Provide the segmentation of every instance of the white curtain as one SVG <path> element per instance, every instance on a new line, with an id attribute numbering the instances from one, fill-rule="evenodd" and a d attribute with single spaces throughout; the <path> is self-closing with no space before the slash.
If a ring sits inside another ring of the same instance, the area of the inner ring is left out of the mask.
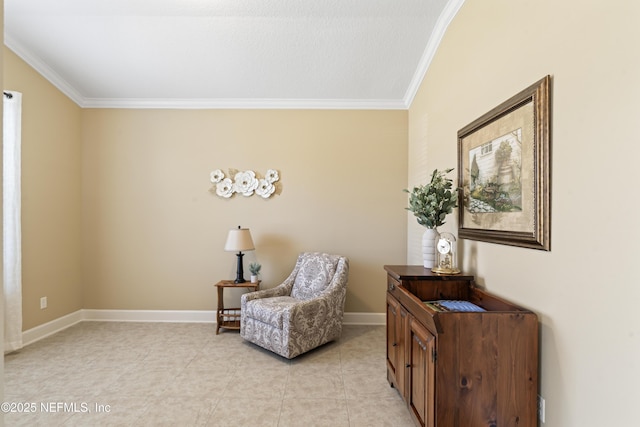
<path id="1" fill-rule="evenodd" d="M 22 348 L 22 280 L 21 249 L 21 110 L 22 94 L 17 92 L 5 92 L 4 99 L 3 134 L 3 244 L 4 322 L 4 349 L 5 353 Z"/>

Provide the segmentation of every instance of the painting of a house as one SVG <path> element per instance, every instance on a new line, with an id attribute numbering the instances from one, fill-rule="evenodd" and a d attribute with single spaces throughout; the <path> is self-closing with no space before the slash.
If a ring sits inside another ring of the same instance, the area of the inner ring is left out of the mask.
<path id="1" fill-rule="evenodd" d="M 522 128 L 510 132 L 468 151 L 470 168 L 470 197 L 469 210 L 473 213 L 504 212 L 520 211 L 522 207 L 521 169 L 522 161 Z"/>

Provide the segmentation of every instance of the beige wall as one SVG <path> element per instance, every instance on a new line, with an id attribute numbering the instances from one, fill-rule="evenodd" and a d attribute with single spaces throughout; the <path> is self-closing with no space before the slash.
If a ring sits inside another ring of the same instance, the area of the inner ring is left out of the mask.
<path id="1" fill-rule="evenodd" d="M 349 256 L 351 268 L 346 305 L 347 312 L 384 313 L 384 263 L 402 263 L 406 258 L 406 218 L 404 208 L 407 164 L 407 111 L 126 110 L 92 109 L 83 111 L 83 231 L 85 308 L 100 309 L 210 310 L 217 306 L 213 284 L 221 279 L 234 279 L 236 256 L 223 250 L 228 230 L 239 225 L 250 228 L 257 248 L 245 255 L 246 278 L 250 261 L 262 263 L 262 278 L 266 287 L 276 286 L 289 274 L 300 251 L 326 251 Z M 270 168 L 279 170 L 281 192 L 267 200 L 254 196 L 223 199 L 210 192 L 209 172 L 218 169 L 253 170 L 262 175 Z"/>
<path id="2" fill-rule="evenodd" d="M 553 75 L 552 206 L 552 252 L 547 252 L 462 240 L 463 268 L 476 275 L 479 282 L 491 291 L 525 305 L 539 313 L 541 325 L 541 393 L 546 400 L 546 427 L 629 426 L 637 424 L 637 405 L 640 399 L 637 383 L 640 378 L 640 287 L 636 272 L 640 234 L 635 187 L 639 176 L 640 145 L 637 141 L 637 125 L 640 114 L 640 50 L 636 49 L 640 34 L 640 5 L 636 2 L 580 2 L 489 0 L 467 0 L 450 26 L 409 112 L 409 184 L 425 180 L 425 171 L 457 165 L 456 131 L 547 74 Z M 421 230 L 410 217 L 408 229 L 408 262 L 420 263 L 418 239 Z M 445 227 L 455 230 L 458 224 L 452 214 Z"/>
<path id="3" fill-rule="evenodd" d="M 22 111 L 22 174 L 23 330 L 27 330 L 82 308 L 80 218 L 81 213 L 80 194 L 80 163 L 81 149 L 80 132 L 81 109 L 8 49 L 4 47 L 4 89 L 23 92 Z M 40 297 L 48 297 L 48 309 L 40 310 Z"/>

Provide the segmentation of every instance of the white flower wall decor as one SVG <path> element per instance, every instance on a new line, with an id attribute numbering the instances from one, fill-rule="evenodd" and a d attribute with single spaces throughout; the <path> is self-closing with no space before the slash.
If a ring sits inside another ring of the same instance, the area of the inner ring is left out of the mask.
<path id="1" fill-rule="evenodd" d="M 229 170 L 229 175 L 233 175 L 233 179 L 226 177 L 224 173 L 219 169 L 211 171 L 210 178 L 215 187 L 215 192 L 218 196 L 225 198 L 230 198 L 235 193 L 239 193 L 246 197 L 256 194 L 266 199 L 275 193 L 276 187 L 276 182 L 279 181 L 279 175 L 277 170 L 269 169 L 266 173 L 264 178 L 257 178 L 255 171 L 237 171 Z M 213 187 L 210 191 L 214 191 Z"/>

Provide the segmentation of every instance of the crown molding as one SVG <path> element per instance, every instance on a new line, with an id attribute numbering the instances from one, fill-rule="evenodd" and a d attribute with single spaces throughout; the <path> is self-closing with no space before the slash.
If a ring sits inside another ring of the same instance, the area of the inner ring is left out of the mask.
<path id="1" fill-rule="evenodd" d="M 36 71 L 74 102 L 80 106 L 82 106 L 83 96 L 70 84 L 46 64 L 39 59 L 29 54 L 27 49 L 26 49 L 18 42 L 6 33 L 4 42 L 6 47 L 12 51 Z"/>
<path id="2" fill-rule="evenodd" d="M 145 99 L 110 99 L 88 98 L 78 105 L 84 108 L 108 108 L 131 109 L 314 109 L 325 110 L 329 109 L 338 110 L 406 110 L 405 103 L 401 100 L 353 100 L 331 99 L 159 99 L 155 98 Z"/>
<path id="3" fill-rule="evenodd" d="M 405 95 L 404 100 L 405 109 L 409 109 L 425 76 L 445 33 L 453 19 L 463 4 L 465 0 L 450 0 L 437 20 L 427 45 Z"/>

